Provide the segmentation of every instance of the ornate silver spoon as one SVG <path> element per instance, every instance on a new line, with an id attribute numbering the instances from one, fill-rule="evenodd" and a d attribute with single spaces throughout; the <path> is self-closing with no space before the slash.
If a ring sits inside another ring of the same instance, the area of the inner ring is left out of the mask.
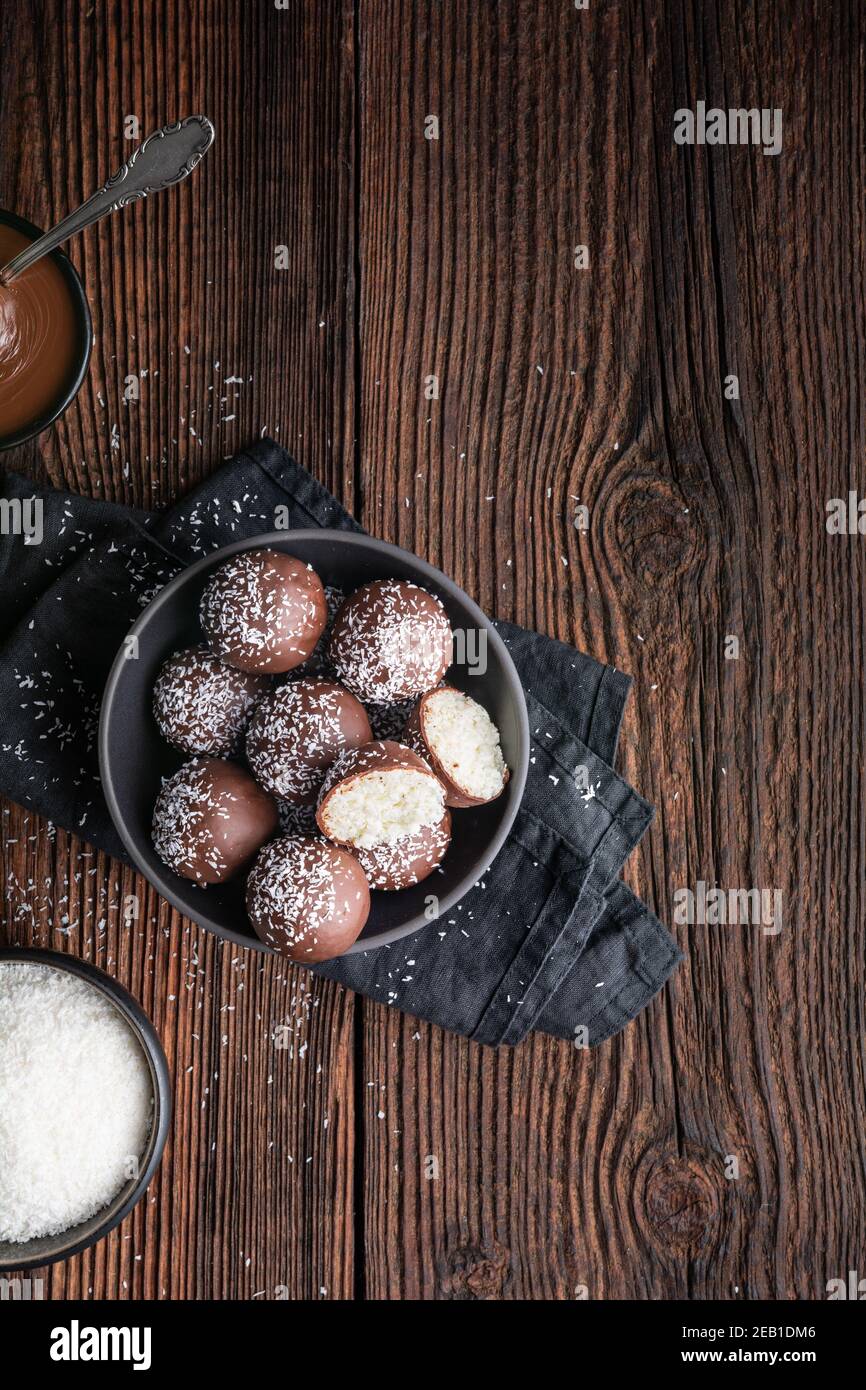
<path id="1" fill-rule="evenodd" d="M 154 132 L 133 152 L 128 161 L 97 191 L 78 208 L 21 252 L 0 270 L 0 283 L 7 284 L 15 277 L 66 240 L 108 214 L 152 193 L 180 182 L 196 167 L 214 140 L 215 131 L 211 121 L 203 115 L 195 115 Z"/>

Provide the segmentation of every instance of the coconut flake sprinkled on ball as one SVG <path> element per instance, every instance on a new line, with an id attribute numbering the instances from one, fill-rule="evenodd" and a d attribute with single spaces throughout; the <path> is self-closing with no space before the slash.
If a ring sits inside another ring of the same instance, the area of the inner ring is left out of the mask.
<path id="1" fill-rule="evenodd" d="M 362 704 L 343 687 L 335 683 L 317 679 L 301 679 L 283 685 L 262 702 L 254 715 L 248 732 L 246 748 L 249 764 L 259 784 L 281 799 L 299 804 L 314 804 L 327 770 L 343 750 L 367 743 L 371 738 L 370 724 Z"/>
<path id="2" fill-rule="evenodd" d="M 312 568 L 293 557 L 275 550 L 241 551 L 220 565 L 205 587 L 200 604 L 200 621 L 212 649 L 221 659 L 243 670 L 275 674 L 296 668 L 311 656 L 326 626 L 327 606 L 323 584 Z"/>
<path id="3" fill-rule="evenodd" d="M 401 890 L 421 882 L 437 869 L 451 843 L 451 817 L 447 809 L 438 824 L 424 826 L 391 842 L 383 842 L 367 848 L 352 848 L 350 851 L 362 868 L 372 888 L 387 891 Z"/>
<path id="4" fill-rule="evenodd" d="M 175 747 L 188 754 L 221 756 L 237 752 L 255 706 L 272 686 L 267 677 L 240 670 L 221 661 L 203 644 L 176 652 L 168 658 L 160 669 L 153 691 L 153 713 L 162 735 Z"/>
<path id="5" fill-rule="evenodd" d="M 153 845 L 159 858 L 178 875 L 201 884 L 222 883 L 243 868 L 278 828 L 278 813 L 275 801 L 258 786 L 250 774 L 236 763 L 210 758 L 196 758 L 187 763 L 164 782 L 154 808 L 152 832 Z"/>
<path id="6" fill-rule="evenodd" d="M 341 605 L 334 622 L 329 650 L 330 659 L 342 682 L 362 700 L 379 703 L 407 699 L 424 693 L 439 683 L 451 663 L 453 639 L 445 608 L 437 597 L 410 581 L 390 579 L 371 582 L 355 592 Z"/>
<path id="7" fill-rule="evenodd" d="M 247 912 L 257 934 L 264 943 L 294 960 L 316 962 L 339 956 L 357 939 L 367 920 L 370 908 L 369 886 L 360 865 L 347 851 L 320 839 L 283 837 L 265 847 L 256 860 L 247 882 Z"/>

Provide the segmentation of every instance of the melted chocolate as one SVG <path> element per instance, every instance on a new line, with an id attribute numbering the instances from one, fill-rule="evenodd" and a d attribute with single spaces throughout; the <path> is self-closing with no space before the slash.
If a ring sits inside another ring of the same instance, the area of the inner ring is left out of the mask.
<path id="1" fill-rule="evenodd" d="M 8 437 L 51 414 L 61 401 L 72 377 L 79 348 L 79 328 L 73 298 L 62 272 L 50 257 L 44 257 L 8 284 L 0 283 L 0 438 Z M 0 221 L 0 265 L 4 265 L 30 243 L 30 238 Z"/>

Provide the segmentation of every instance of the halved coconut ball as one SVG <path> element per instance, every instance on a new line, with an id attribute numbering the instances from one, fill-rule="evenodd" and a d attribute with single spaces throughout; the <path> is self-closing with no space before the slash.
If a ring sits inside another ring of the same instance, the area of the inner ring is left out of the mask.
<path id="1" fill-rule="evenodd" d="M 256 780 L 268 791 L 287 802 L 314 806 L 327 769 L 344 749 L 366 744 L 372 737 L 370 725 L 364 708 L 357 699 L 337 683 L 311 678 L 305 678 L 282 685 L 260 704 L 251 721 L 246 742 L 247 757 Z"/>
<path id="2" fill-rule="evenodd" d="M 380 740 L 342 753 L 326 775 L 320 795 L 317 816 L 319 827 L 329 839 L 352 848 L 370 849 L 377 845 L 394 843 L 402 837 L 442 823 L 446 789 L 419 755 L 408 747 L 389 740 Z"/>
<path id="3" fill-rule="evenodd" d="M 446 804 L 456 808 L 477 806 L 492 801 L 500 795 L 509 777 L 509 770 L 502 755 L 499 731 L 482 705 L 453 687 L 443 686 L 426 694 L 417 703 L 404 732 L 404 740 L 426 759 L 446 789 Z"/>
<path id="4" fill-rule="evenodd" d="M 294 960 L 312 963 L 339 956 L 357 939 L 367 920 L 370 908 L 369 886 L 361 866 L 348 851 L 319 839 L 304 837 L 283 837 L 266 846 L 257 858 L 247 882 L 247 911 L 252 924 L 261 941 Z"/>
<path id="5" fill-rule="evenodd" d="M 372 888 L 389 891 L 399 890 L 415 885 L 429 876 L 439 866 L 451 842 L 451 816 L 446 808 L 438 825 L 427 825 L 414 832 L 401 836 L 393 842 L 380 843 L 368 848 L 353 848 L 349 851 L 361 866 Z"/>

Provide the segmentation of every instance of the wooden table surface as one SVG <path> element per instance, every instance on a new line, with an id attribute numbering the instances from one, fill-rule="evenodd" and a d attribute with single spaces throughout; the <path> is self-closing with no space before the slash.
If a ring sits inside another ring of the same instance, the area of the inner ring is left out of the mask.
<path id="1" fill-rule="evenodd" d="M 670 924 L 676 888 L 704 883 L 782 891 L 785 928 L 773 937 L 750 925 L 675 927 L 688 958 L 668 987 L 624 1034 L 590 1053 L 535 1035 L 514 1050 L 489 1051 L 203 934 L 121 866 L 11 804 L 1 811 L 4 935 L 9 942 L 55 946 L 95 961 L 127 984 L 155 1018 L 174 1072 L 177 1111 L 163 1166 L 144 1203 L 103 1244 L 41 1275 L 50 1298 L 812 1298 L 866 1259 L 863 745 L 866 540 L 826 533 L 825 502 L 863 483 L 866 412 L 865 10 L 853 0 L 752 5 L 732 0 L 523 0 L 92 0 L 6 5 L 0 19 L 0 204 L 46 226 L 128 157 L 133 115 L 142 132 L 197 110 L 214 119 L 218 142 L 188 184 L 106 221 L 70 247 L 88 288 L 97 334 L 91 369 L 77 401 L 56 427 L 3 460 L 36 480 L 145 507 L 164 507 L 263 430 L 280 440 L 373 531 L 445 568 L 490 613 L 556 635 L 635 676 L 619 760 L 625 776 L 657 806 L 656 822 L 625 870 L 628 883 Z M 698 102 L 783 110 L 783 152 L 674 144 L 673 111 Z M 142 894 L 140 922 L 123 926 L 122 898 Z M 289 1024 L 292 1048 L 273 1047 L 277 1025 Z M 589 532 L 574 527 L 578 504 L 589 506 Z M 140 400 L 124 400 L 127 377 L 139 378 Z"/>

